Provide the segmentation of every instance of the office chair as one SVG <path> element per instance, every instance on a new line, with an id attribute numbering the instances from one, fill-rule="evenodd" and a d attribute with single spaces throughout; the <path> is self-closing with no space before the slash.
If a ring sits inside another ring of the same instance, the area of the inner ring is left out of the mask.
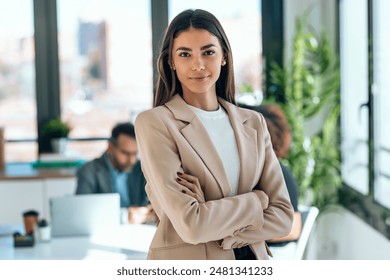
<path id="1" fill-rule="evenodd" d="M 319 213 L 318 207 L 313 206 L 309 206 L 299 205 L 298 209 L 301 214 L 302 222 L 302 228 L 300 236 L 298 240 L 290 242 L 283 246 L 279 246 L 273 247 L 271 244 L 270 248 L 273 255 L 270 259 L 279 260 L 299 260 L 303 259 L 304 254 L 313 228 L 315 224 L 316 219 Z"/>
<path id="2" fill-rule="evenodd" d="M 313 228 L 315 224 L 316 219 L 319 213 L 319 209 L 317 207 L 313 206 L 309 206 L 299 205 L 298 208 L 301 213 L 302 221 L 302 230 L 299 238 L 296 242 L 296 248 L 293 259 L 298 260 L 302 260 Z"/>

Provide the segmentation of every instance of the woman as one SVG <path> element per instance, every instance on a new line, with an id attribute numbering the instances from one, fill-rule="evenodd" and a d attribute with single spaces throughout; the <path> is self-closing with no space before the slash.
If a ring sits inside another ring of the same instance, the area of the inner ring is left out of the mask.
<path id="1" fill-rule="evenodd" d="M 296 244 L 290 241 L 296 241 L 299 237 L 301 233 L 302 223 L 301 213 L 299 211 L 298 207 L 299 189 L 297 181 L 295 177 L 287 166 L 280 162 L 283 174 L 294 211 L 293 225 L 291 231 L 287 236 L 280 238 L 275 238 L 267 240 L 267 244 L 271 249 L 273 255 L 275 259 L 292 258 L 296 248 Z M 270 136 L 274 152 L 279 160 L 283 159 L 287 156 L 292 138 L 292 136 L 287 117 L 286 116 L 280 107 L 275 104 L 266 104 L 258 106 L 251 106 L 243 104 L 239 104 L 240 107 L 254 110 L 261 114 L 265 119 Z"/>
<path id="2" fill-rule="evenodd" d="M 148 259 L 268 259 L 269 251 L 264 240 L 285 236 L 290 232 L 293 212 L 279 163 L 273 151 L 264 120 L 258 113 L 235 107 L 233 62 L 230 45 L 221 25 L 213 15 L 203 10 L 186 10 L 173 19 L 166 32 L 158 62 L 159 73 L 154 108 L 138 115 L 135 124 L 143 171 L 147 181 L 146 190 L 153 207 L 160 220 L 148 254 Z"/>
<path id="3" fill-rule="evenodd" d="M 254 109 L 262 114 L 265 119 L 270 136 L 273 148 L 276 155 L 279 160 L 284 159 L 287 155 L 289 150 L 292 137 L 287 118 L 281 108 L 274 104 L 266 104 Z M 285 237 L 268 240 L 268 245 L 279 246 L 287 244 L 288 242 L 297 240 L 300 236 L 302 224 L 301 215 L 298 209 L 299 188 L 296 179 L 288 167 L 281 162 L 280 163 L 292 205 L 294 209 L 294 216 L 292 229 L 290 233 Z"/>

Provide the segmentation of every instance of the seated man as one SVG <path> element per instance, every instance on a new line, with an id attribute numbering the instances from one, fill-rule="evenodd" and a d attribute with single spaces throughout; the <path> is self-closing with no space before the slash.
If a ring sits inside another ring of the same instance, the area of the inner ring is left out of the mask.
<path id="1" fill-rule="evenodd" d="M 102 156 L 84 164 L 77 172 L 77 185 L 76 194 L 111 193 L 119 193 L 121 208 L 126 209 L 126 215 L 129 223 L 140 223 L 151 222 L 154 217 L 153 212 L 147 197 L 145 190 L 146 181 L 143 175 L 140 162 L 137 157 L 138 151 L 134 127 L 131 123 L 122 123 L 116 125 L 112 130 L 111 138 L 109 140 L 107 149 Z M 122 217 L 122 222 L 125 222 Z"/>

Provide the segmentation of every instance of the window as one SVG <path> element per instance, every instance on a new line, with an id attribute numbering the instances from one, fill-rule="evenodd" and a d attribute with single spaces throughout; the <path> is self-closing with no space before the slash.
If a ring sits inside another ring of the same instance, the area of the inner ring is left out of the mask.
<path id="1" fill-rule="evenodd" d="M 344 183 L 340 197 L 341 203 L 390 240 L 390 174 L 389 170 L 390 158 L 390 127 L 387 121 L 390 117 L 390 56 L 389 52 L 390 44 L 390 38 L 387 31 L 390 21 L 386 13 L 390 8 L 390 3 L 386 0 L 340 0 L 340 41 L 342 112 L 341 118 L 342 152 L 342 172 Z"/>
<path id="2" fill-rule="evenodd" d="M 387 13 L 390 9 L 390 2 L 386 0 L 377 0 L 373 2 L 373 56 L 374 98 L 374 102 L 375 136 L 375 154 L 376 162 L 375 185 L 374 198 L 380 203 L 390 208 L 390 126 L 388 121 L 390 118 L 390 58 L 390 37 L 388 31 L 388 26 L 390 26 L 390 19 Z"/>
<path id="3" fill-rule="evenodd" d="M 133 121 L 137 113 L 152 107 L 153 90 L 152 55 L 152 39 L 150 9 L 150 1 L 134 1 L 112 0 L 97 1 L 83 0 L 58 0 L 58 26 L 61 91 L 61 117 L 73 127 L 70 138 L 100 138 L 109 137 L 112 127 L 118 122 Z M 67 149 L 75 150 L 87 158 L 95 157 L 99 150 L 105 149 L 106 141 L 98 141 L 88 142 L 89 149 L 85 150 L 86 142 L 71 141 Z"/>
<path id="4" fill-rule="evenodd" d="M 341 69 L 341 103 L 342 107 L 341 120 L 341 130 L 342 156 L 343 160 L 342 169 L 342 176 L 345 183 L 363 194 L 368 194 L 369 188 L 369 175 L 368 168 L 369 146 L 368 141 L 369 137 L 368 124 L 368 38 L 367 0 L 342 0 L 340 10 L 340 47 Z"/>
<path id="5" fill-rule="evenodd" d="M 261 72 L 262 66 L 261 16 L 261 2 L 258 0 L 246 0 L 244 6 L 240 1 L 230 0 L 218 0 L 214 1 L 204 0 L 189 0 L 185 1 L 177 0 L 170 0 L 169 19 L 170 21 L 179 13 L 187 9 L 204 9 L 214 14 L 220 21 L 226 33 L 232 48 L 234 63 L 237 92 L 241 92 L 251 88 L 256 94 L 261 95 L 262 83 L 262 76 Z M 245 30 L 245 36 L 242 35 Z"/>
<path id="6" fill-rule="evenodd" d="M 106 139 L 115 123 L 125 121 L 133 121 L 139 112 L 152 107 L 153 93 L 153 48 L 156 40 L 152 41 L 151 5 L 166 5 L 168 0 L 161 1 L 89 0 L 70 0 L 42 1 L 22 0 L 10 1 L 0 0 L 2 8 L 0 12 L 0 126 L 5 127 L 6 149 L 6 162 L 35 161 L 38 155 L 37 127 L 50 118 L 59 116 L 73 127 L 67 149 L 86 159 L 94 157 L 106 148 Z M 234 56 L 237 92 L 254 91 L 261 96 L 262 78 L 261 0 L 247 0 L 244 5 L 232 0 L 204 1 L 181 1 L 173 0 L 169 2 L 171 18 L 184 9 L 197 7 L 209 10 L 220 19 L 229 37 Z M 156 14 L 153 28 L 158 38 L 160 30 L 155 23 L 165 26 L 166 10 Z M 39 150 L 44 153 L 49 149 L 43 139 L 39 137 Z M 57 42 L 58 38 L 58 50 L 60 83 L 57 80 Z M 38 29 L 34 30 L 34 11 L 39 20 L 35 25 Z M 39 38 L 34 51 L 34 33 Z M 242 36 L 243 29 L 248 35 Z M 37 93 L 36 86 L 40 89 Z"/>
<path id="7" fill-rule="evenodd" d="M 12 142 L 7 142 L 5 146 L 5 162 L 16 161 L 31 161 L 35 159 L 37 154 L 37 145 L 35 141 L 37 136 L 36 127 L 36 108 L 35 85 L 35 70 L 34 66 L 35 60 L 34 45 L 33 0 L 24 0 L 10 1 L 0 0 L 0 46 L 0 126 L 4 127 L 5 131 L 5 139 Z"/>

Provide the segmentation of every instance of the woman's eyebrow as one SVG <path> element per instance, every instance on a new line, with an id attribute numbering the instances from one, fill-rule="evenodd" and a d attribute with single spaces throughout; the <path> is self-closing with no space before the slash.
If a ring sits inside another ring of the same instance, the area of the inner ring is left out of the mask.
<path id="1" fill-rule="evenodd" d="M 192 49 L 185 47 L 180 47 L 176 49 L 176 53 L 178 51 L 192 51 Z"/>
<path id="2" fill-rule="evenodd" d="M 178 51 L 192 51 L 192 49 L 187 47 L 180 47 L 176 49 L 176 53 Z M 204 50 L 212 47 L 216 47 L 216 45 L 212 44 L 208 44 L 206 45 L 201 47 L 201 50 Z"/>
<path id="3" fill-rule="evenodd" d="M 202 47 L 201 46 L 201 50 L 204 50 L 212 47 L 216 47 L 217 46 L 213 44 L 210 44 L 206 45 Z"/>

